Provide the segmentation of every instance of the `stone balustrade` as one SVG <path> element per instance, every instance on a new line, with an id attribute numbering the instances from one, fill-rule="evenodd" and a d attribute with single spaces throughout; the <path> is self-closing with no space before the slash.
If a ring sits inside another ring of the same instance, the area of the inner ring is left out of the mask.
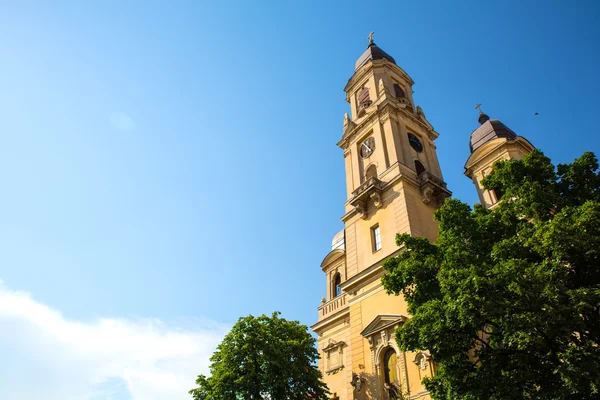
<path id="1" fill-rule="evenodd" d="M 336 297 L 323 304 L 318 308 L 319 316 L 319 320 L 322 320 L 348 306 L 346 298 L 346 293 Z"/>

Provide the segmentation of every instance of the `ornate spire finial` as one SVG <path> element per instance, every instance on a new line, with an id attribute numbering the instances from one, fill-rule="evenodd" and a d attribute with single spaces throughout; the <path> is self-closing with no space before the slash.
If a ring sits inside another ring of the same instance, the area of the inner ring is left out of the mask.
<path id="1" fill-rule="evenodd" d="M 481 116 L 482 113 L 483 114 L 484 114 L 481 110 L 481 105 L 482 104 L 478 103 L 475 108 L 478 109 L 478 110 Z"/>
<path id="2" fill-rule="evenodd" d="M 373 38 L 373 36 L 374 32 L 370 32 L 370 34 L 368 36 L 369 40 L 369 44 L 373 44 L 374 43 Z"/>

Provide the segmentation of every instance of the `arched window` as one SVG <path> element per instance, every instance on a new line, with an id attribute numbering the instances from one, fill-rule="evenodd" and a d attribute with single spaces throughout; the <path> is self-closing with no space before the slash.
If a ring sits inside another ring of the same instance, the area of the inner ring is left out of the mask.
<path id="1" fill-rule="evenodd" d="M 383 359 L 383 363 L 384 379 L 385 383 L 389 385 L 399 383 L 396 365 L 397 361 L 396 353 L 393 348 L 389 348 L 386 352 Z"/>
<path id="2" fill-rule="evenodd" d="M 398 373 L 397 364 L 397 359 L 396 352 L 391 347 L 384 353 L 383 362 L 384 388 L 388 395 L 388 399 L 397 399 L 401 396 L 400 389 L 400 381 Z"/>
<path id="3" fill-rule="evenodd" d="M 417 175 L 421 175 L 422 173 L 426 171 L 424 165 L 418 160 L 414 160 L 415 168 Z"/>
<path id="4" fill-rule="evenodd" d="M 372 165 L 368 167 L 367 170 L 365 174 L 365 180 L 369 180 L 371 178 L 376 178 L 377 176 L 377 169 L 375 165 Z"/>
<path id="5" fill-rule="evenodd" d="M 394 89 L 395 97 L 398 98 L 402 98 L 406 97 L 405 93 L 402 88 L 398 83 L 394 83 Z"/>
<path id="6" fill-rule="evenodd" d="M 341 284 L 341 277 L 340 273 L 337 273 L 334 278 L 333 284 L 334 296 L 335 297 L 337 297 L 341 295 L 342 294 L 340 286 Z"/>

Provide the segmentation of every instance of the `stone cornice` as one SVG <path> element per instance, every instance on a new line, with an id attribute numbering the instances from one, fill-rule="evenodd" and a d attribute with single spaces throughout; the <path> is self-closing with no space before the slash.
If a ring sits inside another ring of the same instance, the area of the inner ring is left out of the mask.
<path id="1" fill-rule="evenodd" d="M 470 154 L 464 165 L 464 173 L 467 177 L 471 177 L 473 172 L 474 172 L 472 167 L 488 156 L 499 149 L 503 148 L 506 143 L 507 139 L 505 138 L 497 138 L 481 147 L 474 153 Z M 486 154 L 483 153 L 484 148 L 486 150 Z"/>
<path id="2" fill-rule="evenodd" d="M 418 118 L 413 112 L 409 112 L 405 109 L 399 109 L 403 116 L 404 116 L 412 122 L 416 124 L 425 132 L 426 132 L 430 140 L 435 141 L 440 135 L 431 127 L 431 128 L 425 123 Z"/>
<path id="3" fill-rule="evenodd" d="M 423 131 L 427 133 L 429 140 L 435 141 L 440 135 L 429 125 L 416 116 L 411 105 L 403 104 L 394 98 L 386 96 L 381 96 L 375 103 L 366 109 L 367 114 L 360 119 L 358 123 L 355 123 L 354 128 L 344 134 L 342 138 L 336 145 L 345 150 L 348 148 L 349 144 L 360 138 L 358 134 L 369 124 L 374 122 L 373 119 L 378 118 L 380 122 L 384 122 L 391 118 L 396 120 L 401 117 L 403 117 L 419 127 Z"/>
<path id="4" fill-rule="evenodd" d="M 485 159 L 499 154 L 501 150 L 509 148 L 520 148 L 525 154 L 531 151 L 535 148 L 531 143 L 521 136 L 517 136 L 515 139 L 499 138 L 493 140 L 479 148 L 475 152 L 470 155 L 465 164 L 464 169 L 465 169 L 464 173 L 467 177 L 471 177 L 475 171 L 475 166 Z"/>
<path id="5" fill-rule="evenodd" d="M 312 325 L 310 328 L 318 334 L 318 331 L 335 324 L 343 321 L 343 319 L 349 315 L 349 306 L 345 307 Z"/>
<path id="6" fill-rule="evenodd" d="M 376 104 L 366 108 L 367 114 L 360 119 L 362 119 L 358 124 L 357 122 L 355 126 L 352 130 L 347 133 L 343 135 L 342 139 L 337 143 L 338 147 L 339 147 L 345 150 L 348 146 L 353 140 L 351 139 L 355 138 L 356 134 L 360 131 L 378 115 L 376 111 Z"/>
<path id="7" fill-rule="evenodd" d="M 388 189 L 392 187 L 401 180 L 404 184 L 408 184 L 419 190 L 421 186 L 415 171 L 398 162 L 396 162 L 378 176 L 384 177 L 395 169 L 398 171 L 389 181 L 383 181 L 384 183 L 382 190 L 382 198 L 385 204 L 385 194 Z M 340 220 L 346 223 L 357 214 L 356 208 L 352 208 L 342 216 Z M 353 198 L 349 198 L 344 204 L 347 207 L 351 205 Z M 436 179 L 441 181 L 441 179 L 437 178 Z"/>
<path id="8" fill-rule="evenodd" d="M 355 275 L 351 277 L 341 284 L 340 287 L 342 291 L 348 293 L 353 296 L 355 296 L 358 289 L 369 283 L 381 278 L 383 275 L 383 262 L 390 257 L 394 257 L 404 250 L 404 247 L 399 247 L 397 250 L 391 253 L 383 259 L 377 262 Z M 351 302 L 352 298 L 348 301 Z"/>
<path id="9" fill-rule="evenodd" d="M 374 122 L 373 120 L 376 118 L 383 122 L 392 116 L 397 119 L 399 117 L 393 113 L 393 108 L 401 109 L 400 103 L 396 102 L 392 105 L 390 98 L 380 98 L 375 103 L 366 109 L 367 114 L 361 118 L 360 122 L 356 123 L 355 127 L 351 130 L 343 135 L 342 139 L 336 144 L 341 148 L 345 150 L 349 144 L 360 138 L 359 132 L 363 131 L 363 128 L 369 124 Z M 389 112 L 391 108 L 392 112 Z"/>
<path id="10" fill-rule="evenodd" d="M 340 249 L 335 249 L 326 255 L 321 264 L 321 269 L 325 272 L 328 268 L 330 266 L 336 262 L 341 258 L 344 258 L 346 254 L 344 250 Z"/>
<path id="11" fill-rule="evenodd" d="M 359 82 L 363 80 L 365 76 L 369 74 L 372 70 L 378 67 L 386 67 L 396 72 L 408 82 L 411 86 L 415 83 L 410 76 L 401 68 L 397 65 L 385 59 L 378 60 L 373 60 L 369 62 L 360 68 L 352 76 L 348 81 L 345 87 L 344 86 L 344 91 L 347 92 L 354 86 Z M 348 96 L 345 101 L 349 101 Z"/>

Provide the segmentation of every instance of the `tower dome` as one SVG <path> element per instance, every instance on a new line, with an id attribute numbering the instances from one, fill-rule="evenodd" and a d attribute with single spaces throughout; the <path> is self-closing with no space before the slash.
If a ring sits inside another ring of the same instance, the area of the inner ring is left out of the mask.
<path id="1" fill-rule="evenodd" d="M 515 139 L 517 136 L 514 132 L 500 121 L 496 119 L 490 119 L 484 113 L 479 117 L 481 125 L 477 129 L 473 131 L 470 137 L 470 152 L 472 153 L 484 144 L 492 140 L 499 138 Z M 488 118 L 481 118 L 482 115 Z"/>
<path id="2" fill-rule="evenodd" d="M 358 59 L 355 64 L 355 72 L 361 67 L 369 62 L 369 61 L 381 59 L 386 59 L 396 65 L 394 58 L 389 55 L 380 48 L 372 41 L 368 46 L 364 53 Z"/>

